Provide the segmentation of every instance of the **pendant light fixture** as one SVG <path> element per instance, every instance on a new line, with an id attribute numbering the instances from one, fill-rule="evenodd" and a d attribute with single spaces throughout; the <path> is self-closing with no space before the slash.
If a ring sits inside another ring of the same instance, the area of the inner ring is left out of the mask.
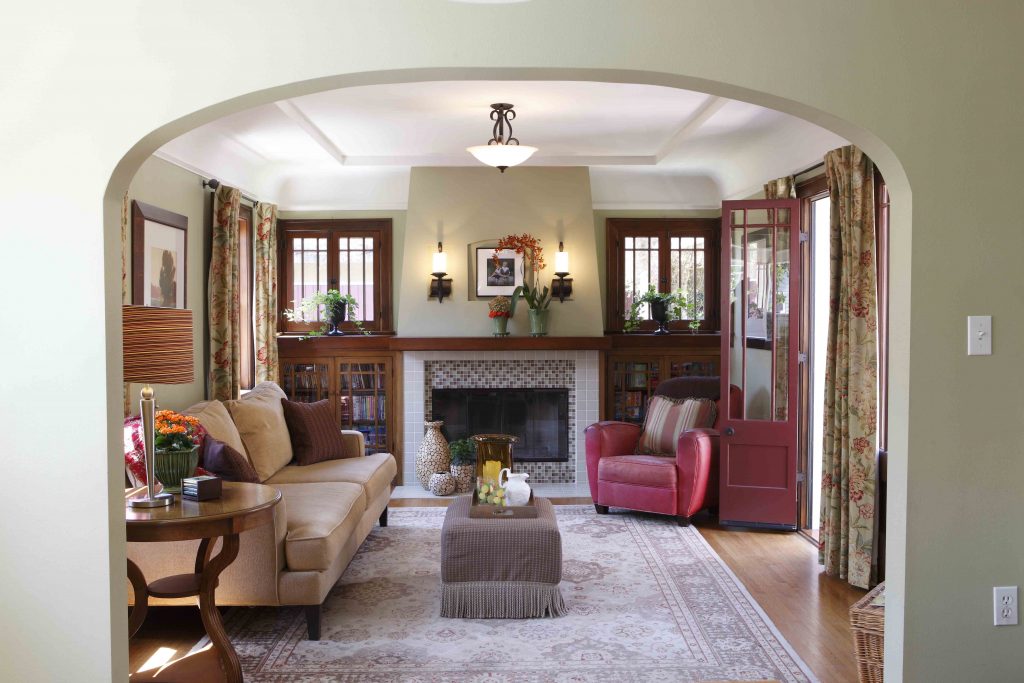
<path id="1" fill-rule="evenodd" d="M 495 121 L 491 138 L 486 145 L 474 146 L 466 148 L 474 157 L 483 163 L 497 168 L 503 173 L 508 167 L 517 165 L 525 161 L 537 151 L 536 147 L 520 145 L 519 140 L 512 136 L 512 129 L 511 122 L 515 117 L 514 105 L 507 103 L 496 103 L 491 105 L 492 109 L 490 116 L 491 120 Z"/>

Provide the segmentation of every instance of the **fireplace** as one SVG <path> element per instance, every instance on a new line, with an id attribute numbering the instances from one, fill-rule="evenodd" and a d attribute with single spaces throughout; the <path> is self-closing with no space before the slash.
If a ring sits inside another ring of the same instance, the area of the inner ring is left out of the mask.
<path id="1" fill-rule="evenodd" d="M 514 460 L 521 462 L 565 462 L 569 460 L 569 390 L 562 388 L 462 388 L 458 389 L 431 389 L 432 419 L 444 421 L 443 433 L 449 441 L 483 433 L 501 433 L 515 435 L 519 440 L 513 451 Z"/>

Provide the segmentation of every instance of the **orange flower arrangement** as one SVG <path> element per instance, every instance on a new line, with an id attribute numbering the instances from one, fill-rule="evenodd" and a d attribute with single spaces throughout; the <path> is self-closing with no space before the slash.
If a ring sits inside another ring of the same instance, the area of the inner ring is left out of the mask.
<path id="1" fill-rule="evenodd" d="M 169 451 L 190 450 L 201 443 L 201 428 L 198 418 L 182 415 L 170 410 L 158 410 L 155 415 L 155 449 L 163 451 Z"/>
<path id="2" fill-rule="evenodd" d="M 492 258 L 497 265 L 499 258 L 499 251 L 507 249 L 513 250 L 518 254 L 523 254 L 526 262 L 535 272 L 544 268 L 545 264 L 540 240 L 527 233 L 520 235 L 512 234 L 499 239 L 498 245 Z"/>

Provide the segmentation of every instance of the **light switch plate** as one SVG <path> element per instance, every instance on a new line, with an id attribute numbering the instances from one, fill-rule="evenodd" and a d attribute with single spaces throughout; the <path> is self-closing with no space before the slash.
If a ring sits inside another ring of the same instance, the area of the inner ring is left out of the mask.
<path id="1" fill-rule="evenodd" d="M 968 338 L 967 342 L 968 355 L 992 355 L 992 316 L 968 316 Z"/>

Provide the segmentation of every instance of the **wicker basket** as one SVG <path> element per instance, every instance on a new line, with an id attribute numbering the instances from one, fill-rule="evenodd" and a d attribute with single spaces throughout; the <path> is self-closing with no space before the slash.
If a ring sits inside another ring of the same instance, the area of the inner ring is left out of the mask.
<path id="1" fill-rule="evenodd" d="M 851 607 L 849 611 L 860 683 L 882 683 L 884 679 L 883 659 L 884 661 L 884 582 L 877 586 Z"/>

